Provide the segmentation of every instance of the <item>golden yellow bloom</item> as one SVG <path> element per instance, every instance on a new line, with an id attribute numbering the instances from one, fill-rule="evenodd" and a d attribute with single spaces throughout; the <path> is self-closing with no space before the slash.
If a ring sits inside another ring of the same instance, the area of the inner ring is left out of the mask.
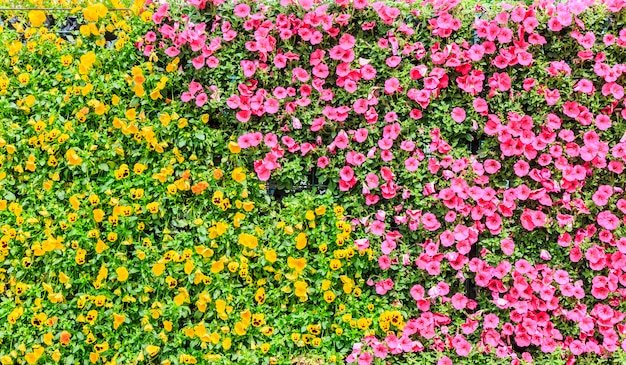
<path id="1" fill-rule="evenodd" d="M 264 303 L 266 298 L 265 294 L 265 290 L 263 287 L 259 287 L 261 288 L 258 288 L 256 293 L 255 295 L 255 299 L 259 305 Z"/>
<path id="2" fill-rule="evenodd" d="M 336 296 L 333 291 L 326 291 L 323 296 L 325 301 L 328 303 L 329 303 L 333 302 L 336 297 Z"/>
<path id="3" fill-rule="evenodd" d="M 301 233 L 298 234 L 295 239 L 296 243 L 296 249 L 301 250 L 305 248 L 307 244 L 307 238 L 306 234 L 301 232 Z"/>
<path id="4" fill-rule="evenodd" d="M 146 348 L 146 352 L 149 356 L 154 357 L 160 351 L 160 347 L 152 345 L 148 345 Z"/>
<path id="5" fill-rule="evenodd" d="M 239 236 L 239 243 L 243 246 L 252 249 L 256 248 L 258 244 L 258 241 L 256 237 L 250 234 L 242 233 Z"/>
<path id="6" fill-rule="evenodd" d="M 224 263 L 221 261 L 216 261 L 212 263 L 210 271 L 215 274 L 221 272 L 224 268 Z"/>
<path id="7" fill-rule="evenodd" d="M 38 345 L 34 345 L 33 347 L 33 351 L 25 354 L 24 357 L 26 360 L 28 364 L 33 364 L 37 363 L 39 359 L 43 354 L 45 350 L 42 346 Z"/>
<path id="8" fill-rule="evenodd" d="M 246 178 L 246 175 L 242 167 L 238 167 L 234 169 L 231 175 L 232 179 L 239 183 L 243 182 Z"/>
<path id="9" fill-rule="evenodd" d="M 121 282 L 126 281 L 128 278 L 129 274 L 128 270 L 124 267 L 118 267 L 116 270 L 117 276 L 117 280 Z"/>
<path id="10" fill-rule="evenodd" d="M 277 254 L 275 250 L 269 250 L 265 252 L 265 259 L 271 263 L 272 263 L 276 262 L 277 258 Z"/>
<path id="11" fill-rule="evenodd" d="M 295 290 L 294 291 L 295 295 L 299 297 L 303 297 L 307 296 L 307 290 L 308 284 L 304 281 L 296 281 L 295 283 L 294 281 L 294 286 Z"/>
<path id="12" fill-rule="evenodd" d="M 337 270 L 342 267 L 342 265 L 341 261 L 336 259 L 332 259 L 331 261 L 330 259 L 330 263 L 329 265 L 332 270 Z"/>
<path id="13" fill-rule="evenodd" d="M 133 168 L 133 170 L 136 174 L 140 174 L 144 171 L 146 170 L 147 166 L 143 164 L 139 163 L 136 163 Z"/>
<path id="14" fill-rule="evenodd" d="M 70 148 L 70 149 L 66 151 L 66 156 L 65 154 L 66 159 L 70 165 L 80 165 L 82 161 L 82 159 L 77 153 L 74 149 Z"/>
<path id="15" fill-rule="evenodd" d="M 146 208 L 150 213 L 154 214 L 158 213 L 159 209 L 159 202 L 154 202 L 147 204 Z"/>
<path id="16" fill-rule="evenodd" d="M 152 270 L 155 276 L 160 276 L 163 272 L 165 268 L 165 265 L 162 263 L 156 263 L 152 266 Z"/>

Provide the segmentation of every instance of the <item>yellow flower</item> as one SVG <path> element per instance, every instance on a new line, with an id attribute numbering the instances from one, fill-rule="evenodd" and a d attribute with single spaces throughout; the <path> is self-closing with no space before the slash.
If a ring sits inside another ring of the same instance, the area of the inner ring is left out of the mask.
<path id="1" fill-rule="evenodd" d="M 95 353 L 100 353 L 105 351 L 109 349 L 109 345 L 107 341 L 103 342 L 104 343 L 94 345 L 94 350 L 97 352 Z"/>
<path id="2" fill-rule="evenodd" d="M 90 5 L 82 9 L 83 15 L 85 19 L 90 22 L 96 22 L 100 19 L 105 17 L 108 11 L 107 7 L 101 3 L 95 3 L 97 4 Z"/>
<path id="3" fill-rule="evenodd" d="M 333 291 L 326 291 L 323 296 L 325 301 L 328 303 L 329 303 L 333 302 L 336 297 L 336 296 Z"/>
<path id="4" fill-rule="evenodd" d="M 101 209 L 94 209 L 92 213 L 93 213 L 94 219 L 97 223 L 102 222 L 105 214 L 103 210 Z"/>
<path id="5" fill-rule="evenodd" d="M 308 284 L 304 281 L 298 281 L 294 282 L 294 288 L 295 288 L 294 292 L 296 296 L 301 297 L 305 297 L 307 294 L 307 290 Z"/>
<path id="6" fill-rule="evenodd" d="M 239 183 L 243 182 L 246 178 L 246 174 L 245 173 L 241 167 L 238 167 L 234 169 L 231 175 L 233 180 L 234 180 Z"/>
<path id="7" fill-rule="evenodd" d="M 152 266 L 152 270 L 154 274 L 154 275 L 158 277 L 158 276 L 162 275 L 163 272 L 165 268 L 165 265 L 162 263 L 156 263 Z"/>
<path id="8" fill-rule="evenodd" d="M 210 271 L 215 274 L 221 272 L 224 268 L 224 263 L 221 261 L 216 261 L 212 263 Z"/>
<path id="9" fill-rule="evenodd" d="M 301 250 L 305 248 L 307 244 L 307 238 L 306 234 L 301 232 L 301 233 L 298 234 L 295 239 L 296 243 L 296 249 Z"/>
<path id="10" fill-rule="evenodd" d="M 265 259 L 271 263 L 274 263 L 277 259 L 277 254 L 275 250 L 269 250 L 265 252 Z"/>
<path id="11" fill-rule="evenodd" d="M 147 166 L 143 164 L 139 163 L 136 163 L 133 168 L 133 170 L 136 174 L 140 174 L 144 171 L 146 170 Z"/>
<path id="12" fill-rule="evenodd" d="M 239 235 L 239 243 L 243 246 L 252 249 L 256 248 L 258 244 L 258 241 L 256 237 L 250 234 L 243 233 Z"/>
<path id="13" fill-rule="evenodd" d="M 128 270 L 124 267 L 120 267 L 116 269 L 117 276 L 117 280 L 121 282 L 126 281 L 128 278 L 129 274 Z"/>
<path id="14" fill-rule="evenodd" d="M 302 272 L 306 266 L 306 259 L 304 258 L 296 259 L 290 256 L 287 261 L 288 265 L 288 267 L 293 269 L 297 272 Z"/>
<path id="15" fill-rule="evenodd" d="M 236 143 L 238 142 L 231 141 L 228 143 L 228 147 L 231 153 L 236 154 L 240 153 L 241 149 L 241 147 Z"/>
<path id="16" fill-rule="evenodd" d="M 156 356 L 156 354 L 160 351 L 160 347 L 152 345 L 148 345 L 145 350 L 148 355 L 152 357 Z"/>
<path id="17" fill-rule="evenodd" d="M 337 270 L 342 267 L 342 265 L 341 261 L 336 259 L 332 259 L 331 261 L 330 259 L 330 265 L 329 265 L 332 270 Z"/>
<path id="18" fill-rule="evenodd" d="M 29 352 L 24 355 L 24 357 L 26 360 L 28 364 L 35 364 L 43 354 L 45 349 L 41 346 L 37 345 L 35 345 L 32 352 Z"/>
<path id="19" fill-rule="evenodd" d="M 159 202 L 152 202 L 147 205 L 146 208 L 150 213 L 154 214 L 158 213 L 159 209 Z"/>
<path id="20" fill-rule="evenodd" d="M 18 81 L 23 85 L 25 85 L 29 83 L 30 78 L 29 74 L 23 73 L 18 76 Z"/>
<path id="21" fill-rule="evenodd" d="M 37 10 L 32 10 L 28 12 L 28 17 L 32 27 L 40 27 L 44 23 L 46 19 L 46 15 L 43 11 Z"/>
<path id="22" fill-rule="evenodd" d="M 256 293 L 254 297 L 258 304 L 262 304 L 264 303 L 266 298 L 265 294 L 265 290 L 263 287 L 259 287 L 261 288 L 258 288 Z"/>
<path id="23" fill-rule="evenodd" d="M 65 154 L 66 159 L 70 165 L 80 165 L 82 161 L 82 159 L 77 153 L 74 149 L 70 148 L 70 149 L 66 151 L 66 156 Z"/>

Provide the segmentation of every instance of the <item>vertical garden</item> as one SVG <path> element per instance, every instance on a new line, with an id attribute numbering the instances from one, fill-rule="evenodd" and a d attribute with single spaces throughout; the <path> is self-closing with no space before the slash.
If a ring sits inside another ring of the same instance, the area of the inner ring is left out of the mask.
<path id="1" fill-rule="evenodd" d="M 626 362 L 626 101 L 626 0 L 524 2 L 327 0 L 187 0 L 179 2 L 31 0 L 1 3 L 0 18 L 0 364 L 330 364 L 620 364 Z"/>

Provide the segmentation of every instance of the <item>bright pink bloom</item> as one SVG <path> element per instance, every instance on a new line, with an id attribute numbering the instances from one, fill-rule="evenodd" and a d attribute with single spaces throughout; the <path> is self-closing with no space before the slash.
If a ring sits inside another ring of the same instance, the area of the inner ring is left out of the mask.
<path id="1" fill-rule="evenodd" d="M 394 78 L 387 79 L 384 84 L 384 90 L 386 94 L 392 94 L 396 92 L 401 91 L 402 87 L 401 89 L 400 83 L 398 79 L 394 77 Z"/>
<path id="2" fill-rule="evenodd" d="M 466 118 L 466 113 L 464 109 L 458 107 L 454 107 L 452 111 L 452 118 L 455 122 L 460 123 L 462 123 Z"/>
<path id="3" fill-rule="evenodd" d="M 238 18 L 243 18 L 247 17 L 250 13 L 250 6 L 246 4 L 237 4 L 239 5 L 235 6 L 234 11 L 235 16 L 240 17 Z"/>

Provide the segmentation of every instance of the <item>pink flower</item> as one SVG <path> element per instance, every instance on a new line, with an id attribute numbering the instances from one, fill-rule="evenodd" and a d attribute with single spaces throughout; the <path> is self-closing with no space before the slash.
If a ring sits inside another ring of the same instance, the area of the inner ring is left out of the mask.
<path id="1" fill-rule="evenodd" d="M 586 49 L 591 49 L 593 46 L 595 42 L 595 35 L 592 31 L 588 31 L 584 36 L 577 39 L 578 43 Z"/>
<path id="2" fill-rule="evenodd" d="M 485 77 L 482 71 L 475 69 L 468 74 L 464 76 L 459 76 L 456 80 L 457 84 L 462 90 L 467 92 L 474 96 L 481 92 L 483 88 L 483 82 Z"/>
<path id="3" fill-rule="evenodd" d="M 369 1 L 367 0 L 354 0 L 353 2 L 353 6 L 357 9 L 363 9 L 368 6 L 369 6 Z"/>
<path id="4" fill-rule="evenodd" d="M 367 104 L 367 100 L 360 98 L 353 103 L 353 108 L 356 114 L 364 114 L 370 106 Z"/>
<path id="5" fill-rule="evenodd" d="M 295 81 L 296 79 L 301 82 L 306 82 L 308 81 L 310 77 L 307 71 L 300 67 L 297 67 L 292 70 L 292 81 Z"/>
<path id="6" fill-rule="evenodd" d="M 514 172 L 517 176 L 522 177 L 527 175 L 530 169 L 530 166 L 526 161 L 522 160 L 518 160 L 514 165 Z"/>
<path id="7" fill-rule="evenodd" d="M 361 70 L 361 76 L 364 80 L 369 81 L 374 79 L 376 75 L 376 69 L 372 66 L 368 64 L 362 66 L 360 72 Z"/>
<path id="8" fill-rule="evenodd" d="M 363 352 L 359 357 L 358 361 L 358 365 L 369 365 L 372 363 L 373 359 L 373 358 L 372 354 L 368 352 Z M 298 0 L 302 3 L 303 2 L 310 2 L 312 5 L 312 0 Z"/>
<path id="9" fill-rule="evenodd" d="M 505 255 L 510 256 L 514 253 L 515 245 L 512 239 L 504 239 L 500 241 L 501 247 L 502 250 Z"/>
<path id="10" fill-rule="evenodd" d="M 382 343 L 377 343 L 373 345 L 374 356 L 375 356 L 382 359 L 386 358 L 388 354 L 388 349 L 386 345 Z"/>
<path id="11" fill-rule="evenodd" d="M 344 130 L 341 130 L 337 135 L 334 140 L 333 143 L 337 148 L 343 149 L 347 148 L 349 141 L 349 140 L 348 136 Z"/>
<path id="12" fill-rule="evenodd" d="M 442 226 L 441 225 L 434 214 L 432 213 L 424 213 L 422 217 L 422 223 L 425 229 L 429 231 L 434 231 L 440 228 Z"/>
<path id="13" fill-rule="evenodd" d="M 558 89 L 554 89 L 554 90 L 547 89 L 544 95 L 548 106 L 549 105 L 553 105 L 557 103 L 560 98 L 560 93 Z"/>
<path id="14" fill-rule="evenodd" d="M 298 0 L 298 1 L 302 7 L 306 10 L 308 10 L 312 8 L 313 4 L 313 0 Z M 359 360 L 359 365 L 361 365 L 360 361 Z"/>
<path id="15" fill-rule="evenodd" d="M 355 45 L 356 39 L 355 37 L 347 33 L 345 33 L 340 37 L 339 41 L 339 45 L 341 49 L 347 50 L 351 49 Z"/>
<path id="16" fill-rule="evenodd" d="M 370 189 L 374 189 L 378 187 L 379 183 L 379 179 L 378 176 L 372 173 L 370 173 L 366 176 L 365 180 L 367 184 L 367 185 Z"/>
<path id="17" fill-rule="evenodd" d="M 483 320 L 483 327 L 486 329 L 496 329 L 499 323 L 499 317 L 494 314 L 490 313 L 486 315 L 485 316 Z"/>
<path id="18" fill-rule="evenodd" d="M 598 128 L 598 129 L 603 131 L 609 129 L 612 125 L 612 123 L 610 119 L 611 118 L 606 115 L 602 114 L 598 114 L 595 119 L 595 123 Z"/>
<path id="19" fill-rule="evenodd" d="M 532 78 L 528 78 L 524 80 L 523 85 L 524 90 L 528 92 L 531 89 L 536 85 L 536 80 Z"/>
<path id="20" fill-rule="evenodd" d="M 170 46 L 164 51 L 166 55 L 170 56 L 171 57 L 176 57 L 180 52 L 181 51 L 177 48 L 173 46 Z"/>
<path id="21" fill-rule="evenodd" d="M 242 110 L 236 113 L 236 119 L 243 123 L 248 122 L 251 116 L 251 111 L 247 110 Z"/>
<path id="22" fill-rule="evenodd" d="M 526 274 L 530 272 L 533 268 L 531 264 L 526 260 L 524 259 L 520 259 L 515 263 L 515 267 L 518 272 L 522 274 Z"/>
<path id="23" fill-rule="evenodd" d="M 361 251 L 366 250 L 369 246 L 370 242 L 369 239 L 364 238 L 362 239 L 358 239 L 354 242 L 358 250 Z"/>
<path id="24" fill-rule="evenodd" d="M 599 213 L 597 217 L 597 223 L 602 227 L 608 230 L 612 231 L 616 229 L 619 225 L 620 221 L 619 218 L 609 211 L 604 211 L 600 213 Z"/>
<path id="25" fill-rule="evenodd" d="M 498 161 L 491 159 L 489 159 L 484 162 L 484 170 L 489 174 L 493 174 L 499 171 L 501 165 Z"/>
<path id="26" fill-rule="evenodd" d="M 460 293 L 456 293 L 452 296 L 451 300 L 453 307 L 457 310 L 462 310 L 466 308 L 469 299 L 462 294 Z"/>
<path id="27" fill-rule="evenodd" d="M 466 113 L 464 109 L 463 108 L 455 107 L 452 111 L 452 118 L 455 122 L 460 123 L 462 123 L 466 118 Z"/>
<path id="28" fill-rule="evenodd" d="M 258 179 L 262 181 L 266 181 L 270 179 L 271 171 L 267 166 L 262 160 L 259 160 L 254 162 L 254 167 L 255 171 L 257 174 Z"/>
<path id="29" fill-rule="evenodd" d="M 367 138 L 368 134 L 368 130 L 364 128 L 360 128 L 354 133 L 354 137 L 355 141 L 359 143 L 363 143 Z"/>
<path id="30" fill-rule="evenodd" d="M 183 92 L 181 96 L 181 100 L 184 102 L 188 102 L 194 98 L 194 96 L 189 92 Z"/>
<path id="31" fill-rule="evenodd" d="M 201 55 L 192 59 L 192 65 L 193 65 L 195 69 L 200 69 L 204 66 L 205 62 L 205 59 L 203 55 Z"/>
<path id="32" fill-rule="evenodd" d="M 613 194 L 613 190 L 611 186 L 609 185 L 602 185 L 598 187 L 597 191 L 593 194 L 592 199 L 597 206 L 604 206 L 608 204 L 609 200 Z"/>
<path id="33" fill-rule="evenodd" d="M 384 90 L 386 94 L 392 94 L 396 92 L 401 91 L 402 87 L 401 89 L 400 83 L 398 79 L 394 77 L 394 78 L 387 79 L 384 84 Z"/>
<path id="34" fill-rule="evenodd" d="M 391 68 L 393 68 L 397 67 L 400 63 L 402 59 L 401 57 L 397 56 L 392 56 L 386 59 L 386 65 Z"/>
<path id="35" fill-rule="evenodd" d="M 342 180 L 346 181 L 350 181 L 354 177 L 354 173 L 353 169 L 349 166 L 344 166 L 340 171 L 340 176 Z"/>
<path id="36" fill-rule="evenodd" d="M 325 168 L 329 163 L 329 160 L 327 156 L 322 156 L 320 157 L 319 157 L 317 162 L 317 166 L 321 168 Z"/>
<path id="37" fill-rule="evenodd" d="M 464 336 L 460 335 L 456 335 L 452 340 L 452 344 L 458 356 L 468 356 L 472 349 L 472 347 L 470 343 L 466 340 Z"/>
<path id="38" fill-rule="evenodd" d="M 585 348 L 584 344 L 580 341 L 579 340 L 575 340 L 570 343 L 569 348 L 572 353 L 572 354 L 577 356 L 580 355 L 585 352 Z"/>
<path id="39" fill-rule="evenodd" d="M 419 165 L 419 161 L 412 157 L 411 157 L 405 160 L 405 167 L 408 171 L 413 172 L 417 170 Z"/>
<path id="40" fill-rule="evenodd" d="M 545 213 L 525 208 L 520 218 L 523 227 L 529 231 L 533 230 L 538 227 L 543 227 L 546 223 L 546 217 Z"/>
<path id="41" fill-rule="evenodd" d="M 374 234 L 374 235 L 381 236 L 384 234 L 385 228 L 385 223 L 378 220 L 375 220 L 371 223 L 370 228 L 370 232 Z"/>
<path id="42" fill-rule="evenodd" d="M 378 262 L 379 266 L 382 270 L 386 270 L 390 268 L 391 263 L 391 259 L 386 255 L 383 255 L 379 257 Z"/>
<path id="43" fill-rule="evenodd" d="M 237 4 L 239 5 L 235 6 L 234 11 L 235 16 L 240 17 L 238 18 L 243 18 L 247 17 L 250 13 L 250 6 L 246 4 Z"/>
<path id="44" fill-rule="evenodd" d="M 249 78 L 253 76 L 256 70 L 256 67 L 254 62 L 247 60 L 243 60 L 239 62 L 242 69 L 243 70 L 244 76 Z"/>
<path id="45" fill-rule="evenodd" d="M 387 181 L 393 180 L 395 177 L 394 173 L 393 172 L 389 167 L 385 166 L 384 165 L 381 169 L 381 174 L 384 180 Z"/>
<path id="46" fill-rule="evenodd" d="M 482 115 L 487 115 L 488 111 L 488 105 L 486 101 L 482 98 L 475 98 L 473 102 L 473 106 L 476 111 L 477 112 Z"/>
<path id="47" fill-rule="evenodd" d="M 201 93 L 196 96 L 196 102 L 195 102 L 198 107 L 202 107 L 206 102 L 208 99 L 208 98 L 207 94 L 203 93 Z"/>
<path id="48" fill-rule="evenodd" d="M 155 42 L 157 37 L 155 32 L 150 31 L 146 33 L 145 38 L 147 42 Z"/>
<path id="49" fill-rule="evenodd" d="M 575 118 L 580 114 L 579 106 L 577 102 L 573 101 L 568 101 L 563 104 L 563 112 L 569 117 L 574 119 Z"/>

